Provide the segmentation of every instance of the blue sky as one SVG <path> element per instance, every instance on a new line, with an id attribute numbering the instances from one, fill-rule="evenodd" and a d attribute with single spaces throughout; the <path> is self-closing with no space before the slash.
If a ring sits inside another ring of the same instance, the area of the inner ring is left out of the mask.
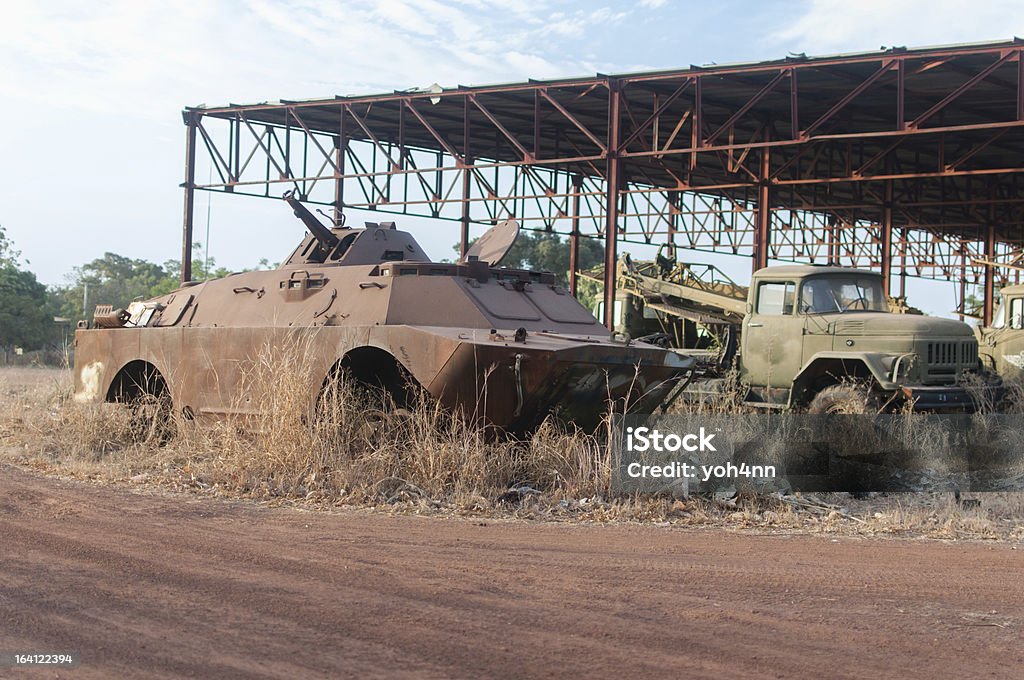
<path id="1" fill-rule="evenodd" d="M 539 0 L 353 0 L 348 2 L 282 1 L 179 3 L 135 1 L 56 2 L 7 4 L 0 28 L 0 130 L 0 222 L 44 283 L 61 284 L 72 267 L 110 251 L 160 262 L 178 256 L 182 207 L 183 127 L 179 113 L 183 106 L 392 91 L 438 83 L 448 86 L 778 58 L 794 51 L 818 55 L 899 45 L 917 46 L 1002 39 L 1024 34 L 1024 2 L 1003 0 L 974 1 L 790 0 L 771 2 L 642 0 L 628 3 Z M 281 259 L 301 233 L 291 217 L 271 202 L 228 196 L 212 197 L 210 254 L 230 269 L 252 266 L 262 257 Z M 412 227 L 433 257 L 449 256 L 458 231 L 451 223 L 400 222 L 399 227 Z M 911 301 L 937 314 L 950 311 L 952 287 L 914 283 Z M 207 194 L 200 194 L 196 222 L 204 229 Z"/>

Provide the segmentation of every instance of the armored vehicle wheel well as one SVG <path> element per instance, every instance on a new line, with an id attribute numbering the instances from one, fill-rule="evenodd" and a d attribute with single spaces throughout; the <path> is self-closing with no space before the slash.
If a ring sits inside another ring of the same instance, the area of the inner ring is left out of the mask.
<path id="1" fill-rule="evenodd" d="M 353 382 L 356 387 L 373 390 L 380 390 L 390 396 L 396 406 L 405 408 L 413 404 L 422 389 L 408 370 L 388 351 L 376 347 L 367 346 L 351 349 L 333 366 L 325 381 L 325 389 L 331 381 L 342 375 Z"/>
<path id="2" fill-rule="evenodd" d="M 106 402 L 125 403 L 137 402 L 144 397 L 160 397 L 169 396 L 169 391 L 166 381 L 157 368 L 150 363 L 143 360 L 135 360 L 127 364 L 120 369 L 112 381 L 106 396 Z"/>

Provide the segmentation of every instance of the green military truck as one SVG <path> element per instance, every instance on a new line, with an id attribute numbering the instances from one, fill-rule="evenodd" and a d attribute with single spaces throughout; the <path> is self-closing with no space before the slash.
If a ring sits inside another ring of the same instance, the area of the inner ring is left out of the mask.
<path id="1" fill-rule="evenodd" d="M 1024 373 L 1024 285 L 1004 286 L 1000 291 L 1001 303 L 996 312 L 991 326 L 977 328 L 977 333 L 982 364 L 986 369 L 994 371 L 1006 379 L 1020 379 Z"/>
<path id="2" fill-rule="evenodd" d="M 966 375 L 979 369 L 978 344 L 969 325 L 954 320 L 891 312 L 879 274 L 855 269 L 793 265 L 764 268 L 754 274 L 741 333 L 740 378 L 751 390 L 747 400 L 768 405 L 805 406 L 813 413 L 839 409 L 852 399 L 875 399 L 892 404 L 910 401 L 918 409 L 936 410 L 971 407 L 971 394 L 959 384 Z"/>
<path id="3" fill-rule="evenodd" d="M 660 256 L 656 262 L 631 262 L 627 256 L 619 266 L 620 289 L 615 314 L 621 332 L 650 341 L 658 339 L 687 353 L 704 353 L 705 377 L 714 379 L 716 369 L 737 368 L 747 404 L 760 407 L 805 409 L 814 413 L 841 412 L 862 409 L 895 409 L 909 404 L 916 410 L 971 410 L 976 403 L 963 380 L 980 369 L 977 339 L 969 326 L 956 320 L 895 312 L 878 273 L 856 269 L 805 265 L 773 266 L 756 271 L 749 287 L 739 286 L 708 266 L 679 263 Z M 1024 333 L 1019 333 L 1022 350 L 1024 346 Z"/>

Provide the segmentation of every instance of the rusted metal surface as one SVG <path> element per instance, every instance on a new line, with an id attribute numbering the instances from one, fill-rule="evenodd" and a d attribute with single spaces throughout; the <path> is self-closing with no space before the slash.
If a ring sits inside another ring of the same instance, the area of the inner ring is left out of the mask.
<path id="1" fill-rule="evenodd" d="M 274 386 L 243 385 L 244 369 L 267 347 L 305 347 L 313 378 L 309 393 L 313 400 L 331 375 L 344 368 L 357 380 L 380 385 L 401 400 L 407 376 L 445 406 L 478 421 L 515 433 L 528 432 L 551 414 L 588 429 L 596 427 L 610 400 L 630 401 L 633 409 L 653 410 L 694 362 L 651 345 L 619 342 L 548 273 L 493 267 L 501 255 L 492 247 L 488 261 L 471 257 L 460 263 L 432 263 L 410 234 L 396 229 L 392 223 L 369 224 L 364 228 L 325 227 L 289 193 L 286 199 L 311 232 L 277 270 L 238 273 L 225 278 L 187 285 L 165 296 L 132 305 L 113 327 L 81 329 L 76 333 L 76 398 L 86 401 L 110 400 L 138 373 L 150 384 L 155 371 L 164 382 L 176 412 L 191 417 L 249 414 L 263 402 L 258 390 Z M 511 246 L 509 224 L 503 224 L 500 238 L 484 240 Z"/>
<path id="2" fill-rule="evenodd" d="M 196 133 L 201 117 L 187 113 L 182 116 L 186 124 L 186 148 L 184 192 L 184 208 L 181 263 L 181 282 L 191 281 L 192 267 L 191 259 L 192 255 L 194 215 L 195 176 Z"/>

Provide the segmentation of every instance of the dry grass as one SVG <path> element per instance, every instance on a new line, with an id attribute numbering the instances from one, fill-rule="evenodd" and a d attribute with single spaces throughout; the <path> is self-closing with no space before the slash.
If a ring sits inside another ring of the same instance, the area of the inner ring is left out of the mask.
<path id="1" fill-rule="evenodd" d="M 696 414 L 717 416 L 760 412 L 756 408 L 743 405 L 743 401 L 746 390 L 741 386 L 738 370 L 732 370 L 725 373 L 723 378 L 707 381 L 696 379 L 687 387 L 686 395 L 675 400 L 667 409 L 668 414 Z"/>
<path id="2" fill-rule="evenodd" d="M 775 531 L 806 531 L 845 534 L 1024 540 L 1024 494 L 983 494 L 981 507 L 963 508 L 948 494 L 890 494 L 857 501 L 845 495 L 740 495 L 736 497 L 695 497 L 684 499 L 614 496 L 610 491 L 610 458 L 600 438 L 546 423 L 527 442 L 499 441 L 426 401 L 406 410 L 389 409 L 378 397 L 339 380 L 313 405 L 310 401 L 311 367 L 302 348 L 266 348 L 245 372 L 245 393 L 258 396 L 257 410 L 268 415 L 257 420 L 241 416 L 212 423 L 180 422 L 169 436 L 149 420 L 154 409 L 141 414 L 115 404 L 78 404 L 72 399 L 68 372 L 0 369 L 0 452 L 6 460 L 60 475 L 155 486 L 199 493 L 248 497 L 275 504 L 298 503 L 321 507 L 350 505 L 400 512 L 591 522 L 634 521 Z M 722 415 L 736 412 L 738 400 L 728 392 L 697 407 L 702 412 Z"/>
<path id="3" fill-rule="evenodd" d="M 73 400 L 67 375 L 55 374 L 34 384 L 20 374 L 3 375 L 8 388 L 0 389 L 7 407 L 0 424 L 20 453 L 76 472 L 101 474 L 118 478 L 158 474 L 196 484 L 259 496 L 321 498 L 362 503 L 386 502 L 399 496 L 428 498 L 454 504 L 464 499 L 499 498 L 515 487 L 564 496 L 607 495 L 610 475 L 605 449 L 595 437 L 545 423 L 528 442 L 497 440 L 464 420 L 426 401 L 410 409 L 399 409 L 339 378 L 312 404 L 308 385 L 317 383 L 303 347 L 267 347 L 245 371 L 241 391 L 258 399 L 244 408 L 264 414 L 260 419 L 242 415 L 215 422 L 177 421 L 170 436 L 152 420 L 156 409 L 139 412 L 117 404 L 80 404 Z"/>

